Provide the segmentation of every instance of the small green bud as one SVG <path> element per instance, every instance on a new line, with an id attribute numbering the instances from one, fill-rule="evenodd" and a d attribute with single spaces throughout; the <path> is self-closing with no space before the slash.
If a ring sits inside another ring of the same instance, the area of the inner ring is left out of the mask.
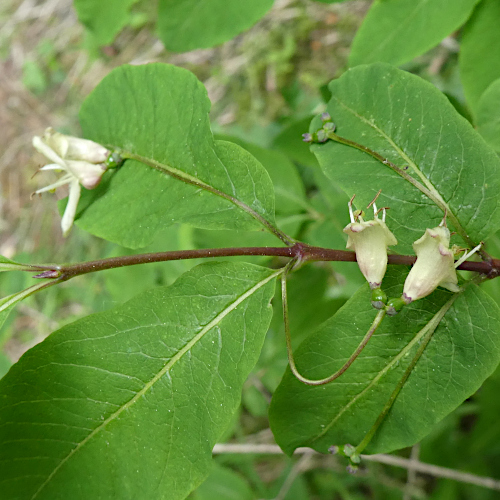
<path id="1" fill-rule="evenodd" d="M 391 298 L 387 303 L 386 309 L 389 316 L 394 316 L 399 313 L 406 304 L 406 302 L 401 298 Z"/>
<path id="2" fill-rule="evenodd" d="M 328 132 L 334 132 L 336 127 L 334 123 L 330 121 L 331 122 L 326 122 L 323 127 L 323 131 L 324 130 Z"/>
<path id="3" fill-rule="evenodd" d="M 323 129 L 321 129 L 315 134 L 313 134 L 313 136 L 318 143 L 322 143 L 327 142 L 328 139 L 327 134 Z"/>
<path id="4" fill-rule="evenodd" d="M 105 161 L 105 164 L 107 168 L 115 168 L 121 165 L 124 161 L 120 154 L 116 152 L 111 152 Z"/>
<path id="5" fill-rule="evenodd" d="M 386 293 L 379 287 L 372 289 L 371 299 L 371 303 L 374 308 L 379 309 L 379 310 L 384 308 L 386 303 L 387 303 L 387 297 Z"/>
<path id="6" fill-rule="evenodd" d="M 343 448 L 343 450 L 344 454 L 348 457 L 351 457 L 355 452 L 355 448 L 353 445 L 349 444 L 345 444 Z"/>
<path id="7" fill-rule="evenodd" d="M 346 468 L 347 472 L 351 474 L 355 474 L 358 470 L 358 466 L 356 465 L 349 464 Z"/>

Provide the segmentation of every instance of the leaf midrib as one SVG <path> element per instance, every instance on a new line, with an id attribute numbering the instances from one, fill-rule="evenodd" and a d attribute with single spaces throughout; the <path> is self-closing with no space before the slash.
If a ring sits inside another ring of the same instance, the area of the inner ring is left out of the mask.
<path id="1" fill-rule="evenodd" d="M 33 495 L 30 500 L 36 499 L 40 493 L 47 485 L 57 473 L 65 463 L 69 460 L 88 442 L 124 411 L 130 407 L 140 398 L 158 381 L 196 344 L 202 339 L 204 335 L 217 325 L 240 304 L 254 293 L 283 272 L 283 269 L 279 269 L 266 278 L 260 281 L 245 292 L 225 308 L 206 325 L 200 331 L 197 335 L 176 353 L 162 369 L 139 391 L 127 402 L 124 404 L 97 427 L 71 451 L 67 456 L 63 458 Z"/>
<path id="2" fill-rule="evenodd" d="M 436 204 L 441 204 L 441 208 L 450 219 L 455 227 L 456 230 L 469 245 L 475 246 L 460 222 L 458 218 L 445 201 L 439 192 L 411 158 L 393 141 L 391 137 L 387 134 L 373 122 L 361 115 L 351 108 L 345 103 L 334 97 L 337 103 L 348 112 L 370 127 L 382 137 L 394 150 L 411 168 L 416 175 L 420 178 L 431 194 L 436 199 L 432 199 L 423 189 L 418 189 Z M 403 175 L 396 171 L 396 173 L 408 181 Z M 393 170 L 390 166 L 384 162 L 384 164 Z"/>

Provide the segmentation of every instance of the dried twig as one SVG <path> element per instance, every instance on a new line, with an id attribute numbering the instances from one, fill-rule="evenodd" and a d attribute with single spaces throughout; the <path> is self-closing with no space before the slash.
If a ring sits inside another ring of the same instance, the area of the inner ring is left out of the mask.
<path id="1" fill-rule="evenodd" d="M 381 454 L 374 455 L 360 455 L 363 460 L 370 461 L 407 469 L 411 469 L 415 472 L 431 475 L 438 478 L 442 478 L 454 480 L 460 482 L 472 484 L 493 490 L 500 491 L 500 480 L 488 477 L 480 476 L 451 469 L 391 455 Z M 213 449 L 213 454 L 267 454 L 278 455 L 283 454 L 278 445 L 270 444 L 239 444 L 226 443 L 222 444 L 216 444 Z M 311 452 L 310 448 L 298 448 L 294 453 L 298 455 Z"/>

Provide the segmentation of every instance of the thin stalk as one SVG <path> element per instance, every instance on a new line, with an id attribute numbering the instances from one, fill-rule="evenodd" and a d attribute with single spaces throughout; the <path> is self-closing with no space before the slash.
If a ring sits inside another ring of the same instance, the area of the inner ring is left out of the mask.
<path id="1" fill-rule="evenodd" d="M 331 375 L 325 378 L 319 379 L 310 379 L 301 375 L 296 366 L 293 355 L 289 322 L 288 304 L 287 295 L 287 278 L 288 274 L 295 262 L 291 261 L 286 267 L 281 277 L 283 314 L 284 319 L 285 335 L 287 351 L 290 368 L 295 377 L 302 383 L 313 386 L 318 386 L 328 384 L 342 375 L 351 365 L 363 350 L 373 334 L 381 323 L 386 314 L 385 309 L 380 310 L 376 316 L 370 328 L 356 349 L 353 353 L 341 368 Z"/>
<path id="2" fill-rule="evenodd" d="M 362 440 L 355 449 L 353 455 L 360 455 L 370 442 L 391 409 L 397 397 L 426 348 L 432 337 L 435 330 L 460 293 L 456 293 L 448 301 L 435 315 L 416 336 L 422 338 L 421 343 L 415 355 L 408 366 L 399 382 L 389 398 L 374 424 Z"/>
<path id="3" fill-rule="evenodd" d="M 59 280 L 53 280 L 35 284 L 31 286 L 20 292 L 12 294 L 4 298 L 0 302 L 0 312 L 7 310 L 11 306 L 33 294 L 41 290 L 57 284 L 61 281 Z"/>
<path id="4" fill-rule="evenodd" d="M 126 151 L 120 151 L 120 154 L 123 159 L 133 159 L 142 163 L 164 174 L 191 185 L 195 186 L 227 200 L 240 208 L 246 212 L 265 227 L 268 231 L 274 235 L 287 245 L 293 245 L 294 240 L 246 204 L 234 197 L 225 193 L 214 187 L 180 170 L 160 163 L 148 158 Z"/>

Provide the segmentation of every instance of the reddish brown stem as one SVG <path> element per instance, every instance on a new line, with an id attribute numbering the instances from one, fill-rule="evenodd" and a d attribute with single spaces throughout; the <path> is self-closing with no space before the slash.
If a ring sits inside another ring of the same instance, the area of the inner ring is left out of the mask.
<path id="1" fill-rule="evenodd" d="M 293 258 L 300 262 L 309 261 L 345 261 L 356 262 L 355 253 L 347 250 L 338 250 L 312 246 L 302 243 L 296 243 L 291 247 L 243 247 L 187 250 L 141 254 L 109 258 L 87 262 L 65 265 L 42 265 L 36 266 L 36 270 L 46 270 L 34 277 L 39 278 L 58 278 L 66 280 L 78 275 L 114 268 L 148 263 L 188 259 L 239 256 L 261 256 Z M 458 269 L 473 271 L 484 274 L 490 279 L 500 275 L 500 259 L 492 259 L 488 261 L 477 262 L 467 261 L 461 264 Z M 417 260 L 415 256 L 393 254 L 388 256 L 388 263 L 394 265 L 411 265 Z"/>

